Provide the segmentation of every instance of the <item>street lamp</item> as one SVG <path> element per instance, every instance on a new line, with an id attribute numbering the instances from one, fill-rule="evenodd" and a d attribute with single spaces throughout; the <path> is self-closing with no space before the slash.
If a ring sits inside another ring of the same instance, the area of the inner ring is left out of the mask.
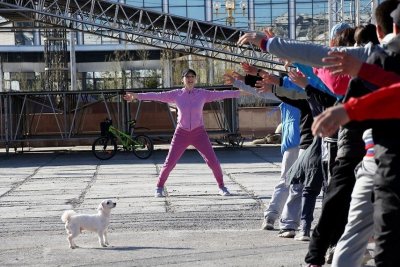
<path id="1" fill-rule="evenodd" d="M 235 1 L 233 0 L 226 0 L 225 3 L 225 12 L 220 14 L 227 14 L 226 20 L 226 24 L 230 26 L 233 26 L 235 22 L 235 19 L 233 15 L 235 12 Z M 214 6 L 215 14 L 218 16 L 220 8 L 221 8 L 221 4 L 219 1 L 215 1 L 213 5 Z M 245 11 L 247 7 L 247 5 L 245 1 L 241 1 L 239 5 L 242 10 L 243 14 L 244 17 L 245 15 Z"/>

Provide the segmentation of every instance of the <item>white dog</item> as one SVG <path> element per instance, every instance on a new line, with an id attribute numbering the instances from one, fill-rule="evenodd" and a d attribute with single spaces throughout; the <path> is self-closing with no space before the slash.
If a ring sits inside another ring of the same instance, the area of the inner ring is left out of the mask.
<path id="1" fill-rule="evenodd" d="M 72 241 L 76 237 L 84 230 L 92 231 L 97 233 L 99 238 L 99 242 L 102 247 L 106 247 L 109 245 L 107 235 L 107 229 L 109 224 L 110 218 L 110 213 L 112 208 L 116 207 L 116 203 L 111 200 L 107 199 L 102 201 L 98 207 L 98 213 L 89 215 L 85 214 L 77 214 L 74 210 L 69 210 L 65 211 L 61 217 L 61 219 L 65 224 L 65 228 L 67 232 L 68 236 L 69 247 L 72 249 L 79 247 Z"/>

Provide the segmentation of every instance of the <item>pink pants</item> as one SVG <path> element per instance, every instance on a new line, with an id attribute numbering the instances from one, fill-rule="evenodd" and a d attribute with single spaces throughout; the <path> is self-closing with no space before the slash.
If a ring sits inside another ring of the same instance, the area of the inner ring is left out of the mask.
<path id="1" fill-rule="evenodd" d="M 190 131 L 184 130 L 180 128 L 177 128 L 172 139 L 170 148 L 166 159 L 160 173 L 157 185 L 157 187 L 163 187 L 170 173 L 176 165 L 176 164 L 183 154 L 186 149 L 189 145 L 193 145 L 197 150 L 211 169 L 217 182 L 219 187 L 223 187 L 224 186 L 222 169 L 210 142 L 209 138 L 206 131 L 204 127 L 198 127 Z"/>

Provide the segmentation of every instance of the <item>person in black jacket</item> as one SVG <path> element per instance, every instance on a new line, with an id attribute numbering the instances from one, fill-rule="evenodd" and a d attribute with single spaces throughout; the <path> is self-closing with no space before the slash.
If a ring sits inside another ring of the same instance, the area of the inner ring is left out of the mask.
<path id="1" fill-rule="evenodd" d="M 374 223 L 375 241 L 376 245 L 375 250 L 375 262 L 377 267 L 383 266 L 388 267 L 399 266 L 398 257 L 400 250 L 398 243 L 400 236 L 400 131 L 400 120 L 380 120 L 371 122 L 373 139 L 375 143 L 375 157 L 378 167 L 377 173 L 375 177 L 374 192 L 375 196 L 374 209 Z M 387 70 L 400 74 L 400 4 L 391 14 L 393 21 L 393 32 L 395 36 L 385 47 L 385 51 L 378 51 L 374 53 L 368 58 L 367 63 L 377 64 Z M 374 86 L 373 90 L 379 89 Z"/>
<path id="2" fill-rule="evenodd" d="M 322 255 L 327 249 L 331 240 L 338 240 L 343 232 L 346 223 L 351 195 L 354 185 L 354 168 L 362 158 L 365 151 L 363 147 L 362 134 L 365 129 L 369 128 L 372 124 L 351 123 L 340 129 L 338 147 L 338 152 L 331 182 L 328 187 L 327 195 L 324 201 L 320 219 L 314 230 L 305 260 L 312 266 L 321 266 L 325 261 Z M 399 122 L 392 121 L 383 128 L 384 121 L 375 127 L 372 132 L 375 145 L 375 155 L 378 165 L 377 175 L 375 179 L 375 199 L 374 208 L 375 240 L 376 244 L 375 259 L 376 266 L 398 266 L 397 259 L 397 253 L 399 249 L 393 238 L 397 241 L 400 234 L 398 227 L 400 220 L 398 213 L 400 205 L 400 188 L 396 191 L 395 186 L 398 181 L 400 163 L 396 158 L 394 151 L 399 151 L 399 142 L 395 136 L 399 136 L 400 132 L 393 129 L 400 129 L 393 126 Z M 367 63 L 379 64 L 386 69 L 400 73 L 400 62 L 395 51 L 400 49 L 397 35 L 388 45 L 386 50 L 379 49 L 368 57 Z M 381 3 L 375 11 L 377 22 L 381 30 L 381 36 L 392 32 L 393 21 L 387 14 L 396 9 L 399 2 L 388 0 Z M 358 78 L 354 78 L 350 82 L 344 101 L 353 96 L 360 96 L 378 88 Z M 391 130 L 387 131 L 389 124 Z M 397 208 L 393 209 L 396 204 Z"/>

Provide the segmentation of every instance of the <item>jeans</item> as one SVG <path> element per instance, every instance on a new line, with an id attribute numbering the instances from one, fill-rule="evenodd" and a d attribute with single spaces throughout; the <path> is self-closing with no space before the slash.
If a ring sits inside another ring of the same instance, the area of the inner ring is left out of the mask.
<path id="1" fill-rule="evenodd" d="M 298 157 L 299 149 L 298 147 L 294 147 L 289 149 L 284 152 L 282 160 L 281 175 L 278 184 L 274 187 L 274 191 L 271 198 L 269 205 L 264 212 L 264 217 L 270 219 L 274 221 L 279 218 L 282 212 L 285 203 L 288 197 L 289 193 L 289 187 L 286 183 L 286 174 L 288 170 L 292 165 Z"/>
<path id="2" fill-rule="evenodd" d="M 297 229 L 300 223 L 301 207 L 303 184 L 300 183 L 296 184 L 292 184 L 288 185 L 289 187 L 289 194 L 283 208 L 281 217 L 279 225 L 280 225 L 280 229 Z M 299 149 L 299 157 L 306 149 Z"/>
<path id="3" fill-rule="evenodd" d="M 311 229 L 311 225 L 314 218 L 313 216 L 315 208 L 316 200 L 320 192 L 321 191 L 316 191 L 309 188 L 304 187 L 303 190 L 302 197 L 301 226 L 301 230 L 305 231 L 309 231 Z"/>

